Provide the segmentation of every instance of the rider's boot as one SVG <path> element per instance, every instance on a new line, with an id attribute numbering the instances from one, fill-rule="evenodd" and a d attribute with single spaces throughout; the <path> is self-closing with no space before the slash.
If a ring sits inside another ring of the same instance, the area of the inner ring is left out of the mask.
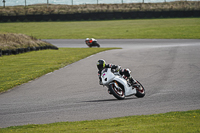
<path id="1" fill-rule="evenodd" d="M 108 92 L 111 96 L 112 93 L 109 88 L 108 90 Z"/>
<path id="2" fill-rule="evenodd" d="M 139 87 L 136 81 L 130 76 L 128 79 L 129 79 L 129 83 L 130 83 L 132 87 Z"/>

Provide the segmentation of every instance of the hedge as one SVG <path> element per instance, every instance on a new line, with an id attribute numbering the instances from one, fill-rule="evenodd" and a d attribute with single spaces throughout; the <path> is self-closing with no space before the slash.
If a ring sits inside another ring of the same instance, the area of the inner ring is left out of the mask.
<path id="1" fill-rule="evenodd" d="M 22 21 L 20 22 L 43 21 L 65 21 L 84 20 L 103 20 L 122 19 L 132 19 L 151 18 L 172 18 L 191 17 L 200 17 L 200 10 L 193 10 L 189 11 L 140 11 L 122 12 L 100 12 L 82 13 L 64 14 L 55 14 L 41 15 L 43 14 L 37 15 L 28 15 L 10 16 L 0 16 L 0 22 L 15 22 Z"/>

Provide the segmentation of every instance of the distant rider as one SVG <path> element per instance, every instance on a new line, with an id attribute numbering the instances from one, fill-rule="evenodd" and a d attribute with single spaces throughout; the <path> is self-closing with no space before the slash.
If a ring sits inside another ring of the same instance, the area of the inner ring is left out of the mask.
<path id="1" fill-rule="evenodd" d="M 88 39 L 90 38 L 86 38 L 85 41 L 86 44 L 90 47 L 93 43 L 95 39 L 94 38 Z"/>
<path id="2" fill-rule="evenodd" d="M 133 87 L 135 83 L 136 85 L 136 83 L 130 74 L 131 72 L 128 68 L 126 69 L 121 69 L 121 66 L 117 65 L 110 64 L 106 64 L 105 60 L 101 59 L 99 61 L 98 59 L 97 65 L 98 71 L 99 69 L 98 73 L 99 79 L 99 84 L 102 85 L 101 72 L 104 68 L 111 68 L 111 70 L 115 69 L 115 71 L 119 71 L 120 75 L 124 76 L 122 77 L 125 78 L 127 81 L 129 78 L 129 82 Z"/>

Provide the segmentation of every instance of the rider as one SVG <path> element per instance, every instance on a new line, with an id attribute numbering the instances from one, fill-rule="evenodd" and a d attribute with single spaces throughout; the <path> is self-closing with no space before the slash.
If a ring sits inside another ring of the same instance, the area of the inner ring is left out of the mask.
<path id="1" fill-rule="evenodd" d="M 121 66 L 117 65 L 110 64 L 106 64 L 105 60 L 101 59 L 99 61 L 98 59 L 97 66 L 98 70 L 100 71 L 98 71 L 99 81 L 100 79 L 99 84 L 102 85 L 101 72 L 104 68 L 108 68 L 115 69 L 115 71 L 119 71 L 120 75 L 121 75 L 126 79 L 128 80 L 129 78 L 129 82 L 133 87 L 135 83 L 136 83 L 130 74 L 132 72 L 128 69 L 121 69 Z"/>
<path id="2" fill-rule="evenodd" d="M 94 38 L 88 39 L 90 38 L 86 38 L 85 41 L 85 42 L 88 46 L 92 45 L 92 44 L 95 39 Z"/>

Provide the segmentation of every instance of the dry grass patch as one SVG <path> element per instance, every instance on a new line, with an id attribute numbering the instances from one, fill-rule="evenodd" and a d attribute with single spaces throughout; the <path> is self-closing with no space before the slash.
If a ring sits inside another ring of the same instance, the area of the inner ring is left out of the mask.
<path id="1" fill-rule="evenodd" d="M 38 48 L 41 49 L 41 47 L 45 49 L 46 48 L 56 48 L 55 46 L 51 44 L 37 39 L 31 36 L 29 36 L 22 34 L 6 33 L 8 34 L 0 34 L 0 50 L 4 51 L 7 50 L 16 50 L 20 48 L 24 48 L 24 49 L 28 48 L 29 50 Z"/>
<path id="2" fill-rule="evenodd" d="M 155 3 L 142 3 L 114 4 L 95 4 L 75 5 L 59 5 L 49 4 L 48 6 L 45 4 L 30 5 L 25 7 L 23 6 L 7 6 L 6 8 L 0 7 L 0 16 L 9 16 L 28 15 L 36 15 L 61 14 L 81 13 L 101 12 L 120 12 L 139 11 L 167 11 L 172 10 L 185 11 L 196 10 L 200 10 L 200 1 L 175 1 L 175 2 Z"/>

